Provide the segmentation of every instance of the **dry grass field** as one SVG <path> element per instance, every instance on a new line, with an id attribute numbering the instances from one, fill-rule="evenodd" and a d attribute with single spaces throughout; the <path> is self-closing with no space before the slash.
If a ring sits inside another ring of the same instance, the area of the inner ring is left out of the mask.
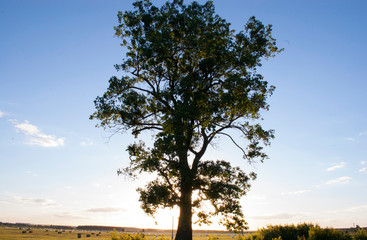
<path id="1" fill-rule="evenodd" d="M 110 233 L 103 233 L 99 234 L 99 232 L 95 233 L 89 232 L 81 232 L 65 230 L 65 231 L 56 230 L 34 229 L 30 230 L 14 228 L 6 228 L 8 229 L 0 228 L 0 240 L 5 240 L 32 239 L 36 239 L 59 240 L 79 239 L 100 240 L 110 240 L 111 238 Z M 81 233 L 81 238 L 78 238 L 78 233 Z M 91 236 L 87 238 L 87 235 Z"/>
<path id="2" fill-rule="evenodd" d="M 33 239 L 62 240 L 82 239 L 91 240 L 111 240 L 111 232 L 96 232 L 76 231 L 64 230 L 66 231 L 57 230 L 35 229 L 25 230 L 27 229 L 9 228 L 0 228 L 0 240 L 20 240 L 24 239 L 29 240 Z M 237 237 L 232 234 L 216 234 L 194 233 L 194 240 L 206 240 L 210 237 L 218 237 L 219 240 L 228 240 L 237 239 Z M 171 233 L 165 233 L 162 236 L 162 232 L 158 233 L 152 233 L 145 233 L 145 239 L 149 240 L 153 240 L 158 239 L 163 236 L 166 240 L 171 239 Z M 78 234 L 81 234 L 81 238 L 78 238 Z M 89 235 L 89 237 L 86 236 Z"/>

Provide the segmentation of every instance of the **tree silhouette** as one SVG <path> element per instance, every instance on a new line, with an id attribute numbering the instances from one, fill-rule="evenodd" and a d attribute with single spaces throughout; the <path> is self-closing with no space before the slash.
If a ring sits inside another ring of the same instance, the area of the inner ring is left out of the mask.
<path id="1" fill-rule="evenodd" d="M 255 172 L 247 174 L 238 167 L 233 167 L 229 162 L 222 160 L 215 161 L 203 159 L 203 155 L 214 140 L 220 136 L 228 137 L 243 153 L 243 158 L 248 161 L 263 161 L 267 156 L 263 150 L 263 146 L 269 145 L 273 136 L 273 130 L 264 130 L 259 123 L 261 110 L 268 110 L 267 98 L 272 94 L 274 87 L 269 85 L 255 69 L 261 66 L 261 59 L 272 57 L 280 51 L 271 35 L 271 25 L 265 26 L 253 16 L 247 21 L 244 31 L 236 33 L 225 20 L 215 14 L 213 2 L 209 1 L 202 5 L 194 2 L 186 6 L 182 0 L 175 0 L 167 2 L 160 7 L 156 7 L 148 0 L 141 0 L 134 3 L 134 11 L 118 12 L 119 25 L 115 27 L 116 35 L 122 39 L 122 45 L 127 48 L 126 57 L 121 65 L 116 65 L 117 70 L 123 71 L 123 77 L 110 77 L 108 90 L 95 100 L 96 111 L 90 117 L 101 121 L 98 126 L 121 132 L 130 132 L 137 138 L 141 132 L 153 131 L 155 136 L 153 146 L 146 146 L 143 141 L 133 143 L 126 148 L 130 156 L 130 166 L 117 172 L 135 176 L 141 172 L 155 173 L 157 178 L 138 190 L 142 208 L 148 214 L 153 216 L 159 208 L 179 206 L 180 212 L 176 240 L 192 240 L 192 220 L 194 212 L 198 223 L 209 224 L 211 216 L 222 216 L 221 222 L 230 231 L 246 229 L 246 224 L 239 200 L 249 189 L 251 180 L 256 178 Z M 244 138 L 243 142 L 236 141 L 228 130 L 238 131 Z M 205 202 L 211 203 L 212 208 L 202 208 Z"/>

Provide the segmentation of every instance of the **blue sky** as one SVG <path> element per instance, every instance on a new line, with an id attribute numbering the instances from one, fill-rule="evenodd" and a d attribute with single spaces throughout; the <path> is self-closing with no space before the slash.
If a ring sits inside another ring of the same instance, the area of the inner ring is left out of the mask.
<path id="1" fill-rule="evenodd" d="M 0 221 L 74 225 L 93 224 L 122 226 L 170 228 L 172 216 L 177 217 L 177 211 L 163 211 L 154 219 L 145 216 L 140 208 L 135 188 L 142 185 L 150 176 L 143 176 L 135 183 L 116 175 L 116 169 L 127 165 L 129 159 L 124 149 L 134 138 L 127 134 L 110 137 L 111 133 L 95 127 L 96 123 L 88 119 L 94 108 L 93 100 L 103 93 L 111 76 L 123 74 L 115 71 L 114 64 L 120 63 L 125 54 L 119 39 L 114 37 L 113 27 L 117 24 L 116 12 L 131 9 L 132 0 L 117 1 L 95 0 L 0 0 Z M 269 82 L 277 87 L 269 102 L 272 108 L 264 114 L 264 127 L 275 129 L 276 137 L 268 151 L 271 159 L 250 166 L 241 160 L 241 152 L 226 139 L 218 140 L 214 148 L 209 149 L 205 157 L 229 160 L 248 171 L 257 171 L 258 177 L 247 196 L 242 201 L 250 230 L 270 224 L 311 222 L 334 227 L 367 226 L 367 93 L 366 43 L 367 39 L 367 2 L 362 0 L 343 1 L 245 0 L 214 0 L 217 13 L 231 23 L 236 30 L 240 30 L 252 14 L 266 24 L 273 24 L 274 36 L 285 51 L 273 59 L 265 61 L 260 71 Z M 157 6 L 164 1 L 154 0 Z M 215 224 L 206 228 L 220 228 Z"/>

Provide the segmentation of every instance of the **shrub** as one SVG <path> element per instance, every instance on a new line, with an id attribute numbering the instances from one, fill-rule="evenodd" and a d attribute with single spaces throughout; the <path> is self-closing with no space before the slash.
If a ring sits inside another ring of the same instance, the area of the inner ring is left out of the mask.
<path id="1" fill-rule="evenodd" d="M 119 237 L 117 232 L 115 231 L 114 231 L 110 233 L 111 235 L 111 240 L 119 240 Z"/>
<path id="2" fill-rule="evenodd" d="M 298 224 L 297 227 L 297 237 L 298 235 L 297 239 L 307 239 L 307 238 L 309 234 L 309 230 L 314 227 L 315 227 L 315 225 L 310 223 L 301 223 L 303 224 Z"/>
<path id="3" fill-rule="evenodd" d="M 302 223 L 304 224 L 299 224 L 296 226 L 292 224 L 293 225 L 287 225 L 281 226 L 283 225 L 268 226 L 267 228 L 263 228 L 259 230 L 260 234 L 264 237 L 264 240 L 268 240 L 279 239 L 280 236 L 282 240 L 290 240 L 303 239 L 307 238 L 309 230 L 313 227 L 315 226 L 311 224 Z"/>
<path id="4" fill-rule="evenodd" d="M 238 240 L 353 240 L 367 240 L 367 231 L 364 229 L 357 229 L 357 231 L 353 237 L 347 233 L 331 228 L 322 228 L 317 225 L 302 223 L 304 224 L 292 225 L 278 225 L 270 226 L 263 228 L 252 234 L 247 234 L 243 236 L 238 236 Z"/>
<path id="5" fill-rule="evenodd" d="M 299 236 L 298 235 L 297 240 L 307 240 L 307 237 L 305 236 Z"/>
<path id="6" fill-rule="evenodd" d="M 140 240 L 145 239 L 145 237 L 144 235 L 140 233 L 132 234 L 123 233 L 119 234 L 115 231 L 111 232 L 111 240 Z M 165 238 L 161 238 L 158 240 L 165 240 Z"/>
<path id="7" fill-rule="evenodd" d="M 161 236 L 157 239 L 160 240 L 168 240 L 170 239 L 163 236 Z"/>
<path id="8" fill-rule="evenodd" d="M 351 236 L 340 231 L 330 228 L 320 228 L 319 226 L 315 226 L 309 230 L 309 240 L 350 240 L 352 239 Z"/>
<path id="9" fill-rule="evenodd" d="M 238 240 L 262 240 L 265 238 L 259 233 L 254 233 L 252 234 L 247 234 L 243 236 L 240 236 L 239 234 Z"/>
<path id="10" fill-rule="evenodd" d="M 364 229 L 358 229 L 355 235 L 354 239 L 357 240 L 367 240 L 367 231 Z"/>

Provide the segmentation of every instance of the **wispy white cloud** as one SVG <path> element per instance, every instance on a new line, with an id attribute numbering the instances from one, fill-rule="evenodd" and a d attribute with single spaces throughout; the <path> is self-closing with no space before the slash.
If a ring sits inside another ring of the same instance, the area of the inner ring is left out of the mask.
<path id="1" fill-rule="evenodd" d="M 248 198 L 256 200 L 266 200 L 267 198 L 267 196 L 263 195 L 252 195 L 248 196 Z"/>
<path id="2" fill-rule="evenodd" d="M 0 118 L 1 118 L 6 114 L 4 112 L 0 111 Z"/>
<path id="3" fill-rule="evenodd" d="M 367 135 L 367 131 L 366 131 L 359 133 L 359 136 L 362 136 Z"/>
<path id="4" fill-rule="evenodd" d="M 327 168 L 327 171 L 335 171 L 333 170 L 344 168 L 346 164 L 345 162 L 342 162 L 338 164 L 331 167 Z"/>
<path id="5" fill-rule="evenodd" d="M 367 161 L 361 161 L 361 165 L 367 165 Z"/>
<path id="6" fill-rule="evenodd" d="M 333 180 L 331 180 L 325 183 L 328 185 L 333 184 L 345 184 L 349 183 L 352 178 L 347 176 L 344 176 Z"/>
<path id="7" fill-rule="evenodd" d="M 312 191 L 310 190 L 297 190 L 299 191 L 287 192 L 283 192 L 282 195 L 298 195 L 307 193 Z"/>
<path id="8" fill-rule="evenodd" d="M 27 121 L 20 123 L 16 120 L 10 120 L 13 124 L 15 128 L 19 131 L 23 133 L 27 136 L 28 140 L 26 143 L 30 145 L 37 145 L 43 147 L 53 147 L 64 146 L 64 138 L 58 138 L 54 135 L 47 135 L 41 132 L 37 126 L 31 124 Z"/>
<path id="9" fill-rule="evenodd" d="M 252 217 L 253 219 L 262 220 L 280 219 L 290 219 L 301 216 L 304 216 L 300 214 L 296 214 L 282 213 L 284 214 L 279 214 L 264 216 L 254 216 Z"/>
<path id="10" fill-rule="evenodd" d="M 349 208 L 342 209 L 330 211 L 326 212 L 328 213 L 348 213 L 363 212 L 367 211 L 367 205 L 356 205 L 358 206 L 349 207 Z"/>
<path id="11" fill-rule="evenodd" d="M 367 173 L 367 167 L 363 167 L 365 168 L 361 168 L 358 172 L 365 173 Z"/>
<path id="12" fill-rule="evenodd" d="M 357 140 L 355 138 L 349 137 L 347 138 L 345 138 L 345 140 L 355 142 Z"/>
<path id="13" fill-rule="evenodd" d="M 2 205 L 6 205 L 4 204 L 8 205 L 12 203 L 8 201 L 7 201 L 0 200 L 0 204 Z"/>
<path id="14" fill-rule="evenodd" d="M 61 205 L 52 200 L 44 198 L 25 198 L 14 196 L 14 199 L 18 202 L 25 204 L 30 204 L 39 205 L 45 207 L 54 207 L 59 206 Z"/>
<path id="15" fill-rule="evenodd" d="M 121 208 L 105 207 L 103 208 L 97 208 L 87 209 L 86 212 L 97 213 L 105 213 L 118 212 L 125 211 L 125 209 Z"/>
<path id="16" fill-rule="evenodd" d="M 80 145 L 84 147 L 93 146 L 94 144 L 90 139 L 86 139 L 82 141 L 81 140 Z"/>
<path id="17" fill-rule="evenodd" d="M 83 217 L 70 214 L 72 213 L 66 212 L 61 212 L 63 213 L 54 214 L 54 217 L 61 218 L 69 220 L 74 220 L 85 219 L 85 217 Z"/>
<path id="18" fill-rule="evenodd" d="M 358 212 L 367 211 L 367 205 L 360 205 L 352 207 L 351 207 L 344 210 L 344 211 L 349 212 Z"/>
<path id="19" fill-rule="evenodd" d="M 38 174 L 31 171 L 27 171 L 27 174 L 31 175 L 35 177 L 39 176 L 38 175 Z"/>

